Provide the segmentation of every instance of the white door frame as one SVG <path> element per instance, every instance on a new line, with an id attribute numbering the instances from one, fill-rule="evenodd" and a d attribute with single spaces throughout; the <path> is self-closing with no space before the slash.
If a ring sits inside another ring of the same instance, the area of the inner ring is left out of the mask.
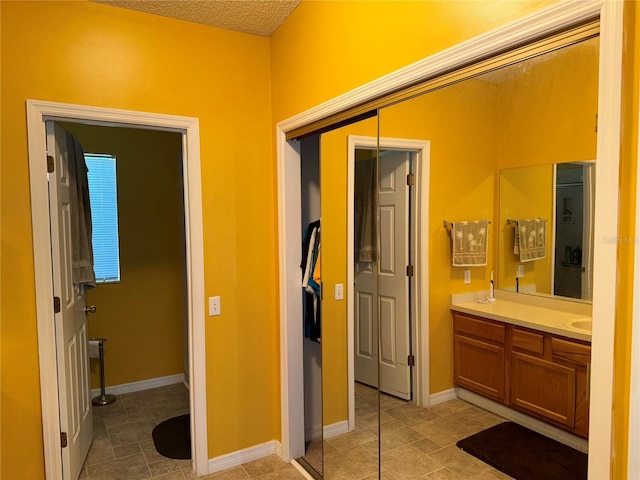
<path id="1" fill-rule="evenodd" d="M 597 147 L 597 163 L 594 262 L 594 296 L 593 301 L 592 384 L 598 386 L 591 391 L 589 459 L 589 479 L 610 478 L 611 468 L 614 338 L 617 296 L 611 294 L 611 288 L 616 285 L 617 263 L 617 243 L 612 240 L 618 233 L 618 215 L 610 212 L 618 212 L 618 178 L 620 135 L 622 41 L 623 29 L 623 2 L 602 0 L 560 2 L 398 70 L 277 124 L 276 133 L 278 180 L 279 285 L 280 297 L 281 407 L 281 434 L 283 458 L 289 460 L 299 455 L 304 448 L 304 422 L 302 402 L 303 396 L 298 387 L 302 385 L 301 356 L 301 305 L 298 285 L 300 249 L 300 164 L 298 141 L 286 142 L 286 133 L 345 109 L 462 66 L 475 59 L 484 57 L 600 16 L 600 46 Z"/>
<path id="2" fill-rule="evenodd" d="M 414 248 L 414 261 L 416 268 L 411 298 L 412 322 L 415 327 L 411 340 L 413 351 L 417 359 L 412 378 L 414 396 L 413 402 L 419 406 L 426 407 L 430 405 L 429 334 L 429 272 L 428 268 L 429 236 L 429 203 L 430 141 L 397 138 L 360 136 L 350 135 L 348 139 L 347 178 L 347 330 L 348 356 L 348 394 L 349 404 L 348 413 L 349 431 L 353 430 L 355 425 L 355 395 L 354 338 L 355 334 L 354 295 L 353 286 L 355 281 L 354 262 L 354 226 L 355 158 L 355 149 L 362 148 L 374 150 L 381 149 L 410 151 L 417 153 L 414 169 L 416 183 L 412 203 L 415 209 L 412 214 L 415 220 L 411 241 Z"/>
<path id="3" fill-rule="evenodd" d="M 185 210 L 186 261 L 187 265 L 189 344 L 191 366 L 189 374 L 191 421 L 191 436 L 194 470 L 199 474 L 208 474 L 208 464 L 206 408 L 204 279 L 202 210 L 200 159 L 199 120 L 195 118 L 31 100 L 27 100 L 28 153 L 29 159 L 37 322 L 45 468 L 46 479 L 62 478 L 62 462 L 60 452 L 60 430 L 53 302 L 52 266 L 46 159 L 45 121 L 64 121 L 98 125 L 174 131 L 182 134 Z"/>

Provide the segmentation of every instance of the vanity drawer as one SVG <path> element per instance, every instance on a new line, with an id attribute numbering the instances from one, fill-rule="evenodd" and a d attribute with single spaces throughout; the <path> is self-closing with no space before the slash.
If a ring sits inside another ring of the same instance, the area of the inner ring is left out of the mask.
<path id="1" fill-rule="evenodd" d="M 505 344 L 505 334 L 506 328 L 504 324 L 496 323 L 491 321 L 465 315 L 456 312 L 454 315 L 454 329 L 456 333 L 462 334 L 487 340 L 500 344 Z"/>
<path id="2" fill-rule="evenodd" d="M 580 365 L 587 365 L 591 363 L 591 346 L 571 341 L 553 337 L 551 340 L 552 357 L 559 359 L 567 360 Z"/>
<path id="3" fill-rule="evenodd" d="M 543 355 L 544 349 L 544 337 L 541 333 L 537 333 L 515 327 L 514 326 L 512 337 L 512 345 L 514 349 L 539 355 Z"/>

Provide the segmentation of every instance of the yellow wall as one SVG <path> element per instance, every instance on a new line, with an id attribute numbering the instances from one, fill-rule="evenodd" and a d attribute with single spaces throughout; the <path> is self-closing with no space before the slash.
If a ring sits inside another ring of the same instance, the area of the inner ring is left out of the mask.
<path id="1" fill-rule="evenodd" d="M 206 320 L 206 363 L 209 458 L 272 440 L 279 430 L 279 397 L 277 347 L 277 315 L 275 161 L 272 157 L 273 131 L 271 123 L 269 39 L 87 2 L 1 2 L 1 137 L 2 177 L 1 181 L 2 275 L 1 375 L 2 405 L 2 478 L 40 478 L 44 477 L 36 328 L 32 236 L 31 229 L 25 103 L 27 98 L 199 117 L 200 123 L 205 259 L 205 296 L 221 295 L 223 316 Z"/>
<path id="2" fill-rule="evenodd" d="M 70 124 L 63 124 L 64 128 L 80 140 L 86 153 L 108 153 L 116 156 L 119 228 L 120 282 L 99 284 L 87 293 L 88 302 L 97 306 L 96 314 L 89 316 L 89 337 L 94 338 L 106 338 L 105 351 L 105 377 L 107 386 L 116 385 L 184 373 L 184 335 L 186 282 L 181 164 L 182 137 L 179 133 Z M 99 362 L 95 359 L 92 363 L 92 387 L 99 388 Z"/>
<path id="3" fill-rule="evenodd" d="M 516 224 L 506 224 L 506 219 L 521 219 L 542 218 L 547 220 L 547 240 L 549 248 L 544 259 L 523 263 L 525 275 L 520 281 L 519 286 L 534 285 L 537 292 L 552 293 L 550 286 L 550 277 L 552 250 L 550 245 L 553 213 L 553 179 L 554 171 L 552 165 L 540 165 L 531 167 L 502 170 L 499 174 L 499 214 L 497 218 L 498 254 L 497 268 L 498 274 L 498 288 L 514 290 L 516 285 L 516 270 L 521 263 L 518 257 L 513 252 Z"/>

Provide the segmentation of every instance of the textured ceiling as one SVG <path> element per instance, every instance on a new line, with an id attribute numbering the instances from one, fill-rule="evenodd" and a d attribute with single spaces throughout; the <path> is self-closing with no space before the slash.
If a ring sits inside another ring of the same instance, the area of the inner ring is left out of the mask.
<path id="1" fill-rule="evenodd" d="M 294 10 L 301 0 L 92 0 L 100 3 L 193 22 L 246 33 L 269 37 Z"/>

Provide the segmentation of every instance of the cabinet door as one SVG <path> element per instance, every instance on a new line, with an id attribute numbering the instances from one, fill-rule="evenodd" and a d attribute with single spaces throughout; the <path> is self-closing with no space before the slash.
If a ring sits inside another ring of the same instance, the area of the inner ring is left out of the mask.
<path id="1" fill-rule="evenodd" d="M 503 403 L 505 399 L 505 391 L 504 348 L 481 340 L 468 337 L 455 333 L 454 338 L 454 381 L 459 385 L 477 393 Z"/>
<path id="2" fill-rule="evenodd" d="M 511 405 L 566 426 L 573 429 L 575 425 L 576 397 L 576 374 L 574 369 L 525 354 L 513 352 L 511 358 L 511 369 L 510 400 Z"/>

